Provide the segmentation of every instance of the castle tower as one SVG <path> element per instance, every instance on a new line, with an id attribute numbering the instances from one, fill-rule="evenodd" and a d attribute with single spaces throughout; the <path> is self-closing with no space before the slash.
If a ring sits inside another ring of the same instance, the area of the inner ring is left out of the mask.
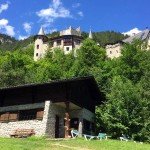
<path id="1" fill-rule="evenodd" d="M 89 37 L 91 39 L 93 39 L 93 37 L 91 29 L 90 28 Z"/>
<path id="2" fill-rule="evenodd" d="M 35 42 L 34 49 L 34 61 L 36 61 L 40 59 L 41 58 L 43 58 L 48 48 L 48 38 L 45 34 L 43 29 L 41 26 L 41 29 L 40 29 L 38 34 L 34 37 Z"/>

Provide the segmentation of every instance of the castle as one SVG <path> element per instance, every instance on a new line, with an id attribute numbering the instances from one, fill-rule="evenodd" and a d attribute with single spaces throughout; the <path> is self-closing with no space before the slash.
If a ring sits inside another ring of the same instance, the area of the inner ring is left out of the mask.
<path id="1" fill-rule="evenodd" d="M 35 38 L 34 55 L 34 60 L 36 61 L 40 59 L 41 58 L 43 58 L 49 48 L 53 53 L 53 51 L 55 48 L 59 48 L 63 50 L 64 54 L 68 54 L 72 52 L 76 55 L 76 50 L 80 48 L 83 38 L 82 39 L 81 32 L 80 27 L 79 27 L 76 29 L 74 29 L 70 26 L 68 29 L 60 31 L 59 36 L 51 38 L 50 38 L 47 36 L 46 36 L 42 27 L 41 28 L 39 32 L 34 38 Z M 89 37 L 90 38 L 92 38 L 92 33 L 90 30 Z"/>
<path id="2" fill-rule="evenodd" d="M 53 52 L 55 48 L 59 48 L 63 50 L 64 54 L 68 54 L 72 52 L 73 52 L 74 56 L 76 56 L 76 53 L 77 51 L 80 47 L 82 43 L 83 38 L 81 34 L 81 30 L 79 26 L 77 29 L 74 29 L 70 26 L 68 29 L 60 31 L 59 36 L 51 38 L 47 37 L 43 30 L 42 26 L 39 32 L 34 38 L 35 38 L 34 55 L 34 61 L 36 61 L 44 57 L 48 49 L 49 50 L 52 52 Z M 146 29 L 141 32 L 121 41 L 114 44 L 110 44 L 106 45 L 105 50 L 106 48 L 106 53 L 107 57 L 113 59 L 121 56 L 121 50 L 124 44 L 127 43 L 132 43 L 135 39 L 139 39 L 143 41 L 146 44 L 147 48 L 146 48 L 147 50 L 150 49 L 150 30 L 148 29 Z M 89 34 L 89 38 L 93 40 L 93 36 L 91 30 L 90 30 Z"/>
<path id="3" fill-rule="evenodd" d="M 136 39 L 138 39 L 144 42 L 145 45 L 146 43 L 146 48 L 147 50 L 150 49 L 150 31 L 149 29 L 145 29 L 147 30 L 144 30 L 140 32 L 137 34 L 133 34 L 133 36 L 129 37 L 128 38 L 123 40 L 119 42 L 114 44 L 110 44 L 106 46 L 106 53 L 107 57 L 112 58 L 110 59 L 116 58 L 121 56 L 121 50 L 124 44 L 127 43 L 131 43 Z"/>

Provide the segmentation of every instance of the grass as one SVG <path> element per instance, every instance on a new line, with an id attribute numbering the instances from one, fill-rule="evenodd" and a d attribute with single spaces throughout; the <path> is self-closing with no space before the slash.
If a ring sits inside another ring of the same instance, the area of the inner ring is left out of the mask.
<path id="1" fill-rule="evenodd" d="M 0 150 L 150 150 L 150 144 L 143 144 L 131 142 L 127 142 L 123 141 L 123 142 L 116 140 L 103 140 L 101 141 L 97 140 L 87 141 L 83 139 L 78 139 L 62 140 L 58 140 L 58 141 L 42 138 L 30 138 L 24 139 L 6 138 L 0 138 Z"/>

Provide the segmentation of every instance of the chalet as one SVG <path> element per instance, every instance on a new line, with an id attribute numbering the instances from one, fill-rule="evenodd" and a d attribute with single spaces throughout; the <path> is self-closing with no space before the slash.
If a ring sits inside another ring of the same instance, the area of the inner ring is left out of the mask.
<path id="1" fill-rule="evenodd" d="M 94 126 L 95 106 L 101 104 L 104 98 L 102 93 L 100 92 L 95 80 L 93 77 L 82 77 L 78 78 L 63 80 L 53 81 L 48 83 L 38 84 L 32 84 L 28 85 L 5 88 L 0 88 L 0 136 L 9 136 L 14 130 L 19 129 L 34 129 L 36 136 L 40 136 L 44 135 L 53 138 L 58 138 L 69 137 L 70 131 L 71 128 L 78 129 L 79 123 L 82 124 L 82 130 L 81 128 L 82 133 L 91 132 Z M 67 115 L 68 117 L 69 124 L 66 124 L 66 119 Z"/>

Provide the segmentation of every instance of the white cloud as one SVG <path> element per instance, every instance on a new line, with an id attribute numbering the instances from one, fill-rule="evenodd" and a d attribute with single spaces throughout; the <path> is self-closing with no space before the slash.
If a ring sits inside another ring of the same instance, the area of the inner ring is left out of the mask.
<path id="1" fill-rule="evenodd" d="M 25 36 L 19 35 L 18 39 L 21 40 L 27 39 L 29 36 Z"/>
<path id="2" fill-rule="evenodd" d="M 32 27 L 32 23 L 25 22 L 24 24 L 23 22 L 23 27 L 25 31 L 27 34 L 28 35 L 19 35 L 18 38 L 19 40 L 23 40 L 28 38 L 31 32 Z"/>
<path id="3" fill-rule="evenodd" d="M 3 18 L 1 19 L 0 20 L 0 32 L 7 34 L 10 36 L 14 36 L 15 35 L 14 28 L 14 27 L 9 25 L 9 21 L 7 19 Z M 1 4 L 0 7 L 0 14 L 5 10 L 7 10 L 9 6 L 9 2 L 8 2 L 4 4 Z"/>
<path id="4" fill-rule="evenodd" d="M 9 5 L 8 3 L 4 3 L 6 4 L 1 4 L 0 7 L 0 13 L 4 12 L 3 11 L 8 9 Z"/>
<path id="5" fill-rule="evenodd" d="M 76 3 L 72 5 L 73 8 L 77 8 L 81 6 L 81 4 L 80 3 Z"/>
<path id="6" fill-rule="evenodd" d="M 55 19 L 60 18 L 68 18 L 72 17 L 69 10 L 63 6 L 62 2 L 59 0 L 52 0 L 52 2 L 49 7 L 50 8 L 43 9 L 35 13 L 40 17 L 40 18 L 46 21 L 46 23 L 50 23 L 49 24 L 53 22 Z"/>
<path id="7" fill-rule="evenodd" d="M 0 22 L 0 28 L 4 27 L 4 26 L 8 25 L 8 20 L 6 19 L 1 19 Z"/>
<path id="8" fill-rule="evenodd" d="M 78 14 L 79 16 L 83 17 L 84 15 L 82 11 L 79 11 Z"/>
<path id="9" fill-rule="evenodd" d="M 32 28 L 31 23 L 25 22 L 23 25 L 25 31 L 29 34 L 30 34 Z"/>
<path id="10" fill-rule="evenodd" d="M 7 34 L 11 36 L 14 36 L 15 35 L 14 28 L 15 27 L 13 27 L 8 24 L 10 22 L 6 19 L 0 19 L 0 31 Z"/>
<path id="11" fill-rule="evenodd" d="M 133 36 L 133 35 L 138 33 L 142 31 L 137 28 L 134 28 L 126 32 L 121 33 L 125 35 Z"/>
<path id="12" fill-rule="evenodd" d="M 15 28 L 9 25 L 8 25 L 5 27 L 6 33 L 7 34 L 11 36 L 14 36 L 15 34 L 14 29 Z"/>

